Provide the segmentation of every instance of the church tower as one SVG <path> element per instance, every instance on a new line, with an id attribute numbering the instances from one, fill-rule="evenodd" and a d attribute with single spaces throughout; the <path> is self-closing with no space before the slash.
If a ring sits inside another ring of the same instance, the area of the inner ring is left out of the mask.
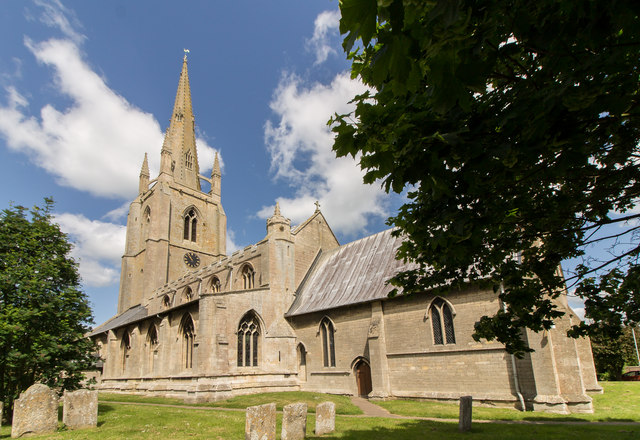
<path id="1" fill-rule="evenodd" d="M 195 139 L 195 120 L 192 108 L 187 59 L 185 54 L 172 114 L 162 147 L 160 171 L 156 179 L 151 180 L 146 154 L 140 171 L 139 194 L 131 204 L 127 221 L 127 234 L 125 252 L 122 258 L 122 266 L 118 310 L 119 314 L 136 305 L 145 303 L 155 289 L 183 275 L 220 259 L 226 255 L 226 216 L 221 204 L 221 177 L 219 161 L 216 153 L 211 178 L 200 175 Z M 207 181 L 211 188 L 208 193 L 202 192 L 201 181 Z"/>

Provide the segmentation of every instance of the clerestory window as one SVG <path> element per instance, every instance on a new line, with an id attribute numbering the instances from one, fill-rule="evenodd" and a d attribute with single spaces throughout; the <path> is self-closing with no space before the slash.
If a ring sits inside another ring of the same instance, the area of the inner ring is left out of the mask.
<path id="1" fill-rule="evenodd" d="M 241 275 L 242 273 L 243 285 L 243 289 L 250 289 L 254 288 L 255 274 L 255 272 L 252 267 L 248 264 L 247 264 L 242 268 Z"/>

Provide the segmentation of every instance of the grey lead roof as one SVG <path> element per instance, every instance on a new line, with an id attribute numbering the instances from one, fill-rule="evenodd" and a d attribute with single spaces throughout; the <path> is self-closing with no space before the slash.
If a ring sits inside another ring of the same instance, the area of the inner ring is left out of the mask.
<path id="1" fill-rule="evenodd" d="M 296 299 L 285 316 L 295 316 L 329 309 L 372 301 L 386 298 L 393 287 L 385 282 L 399 271 L 414 268 L 409 264 L 395 259 L 396 252 L 402 241 L 402 237 L 393 237 L 391 229 L 379 233 L 344 245 L 321 255 L 312 267 L 309 275 L 298 291 Z"/>
<path id="2" fill-rule="evenodd" d="M 98 334 L 108 332 L 108 331 L 146 318 L 148 314 L 147 308 L 141 305 L 132 307 L 121 314 L 114 317 L 92 330 L 92 332 L 87 336 L 94 336 Z"/>

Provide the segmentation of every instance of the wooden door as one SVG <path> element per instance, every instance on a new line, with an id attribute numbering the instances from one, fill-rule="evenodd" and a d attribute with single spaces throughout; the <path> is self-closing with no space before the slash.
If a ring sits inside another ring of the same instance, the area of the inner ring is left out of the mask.
<path id="1" fill-rule="evenodd" d="M 355 367 L 358 395 L 362 397 L 367 397 L 372 390 L 372 386 L 371 371 L 370 366 L 364 360 L 360 360 Z"/>

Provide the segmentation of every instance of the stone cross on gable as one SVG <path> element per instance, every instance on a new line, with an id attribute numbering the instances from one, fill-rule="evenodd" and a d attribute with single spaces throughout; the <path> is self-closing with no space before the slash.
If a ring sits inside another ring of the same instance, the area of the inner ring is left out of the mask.
<path id="1" fill-rule="evenodd" d="M 319 201 L 315 201 L 314 203 L 316 207 L 316 212 L 319 212 L 320 210 L 320 205 Z"/>

